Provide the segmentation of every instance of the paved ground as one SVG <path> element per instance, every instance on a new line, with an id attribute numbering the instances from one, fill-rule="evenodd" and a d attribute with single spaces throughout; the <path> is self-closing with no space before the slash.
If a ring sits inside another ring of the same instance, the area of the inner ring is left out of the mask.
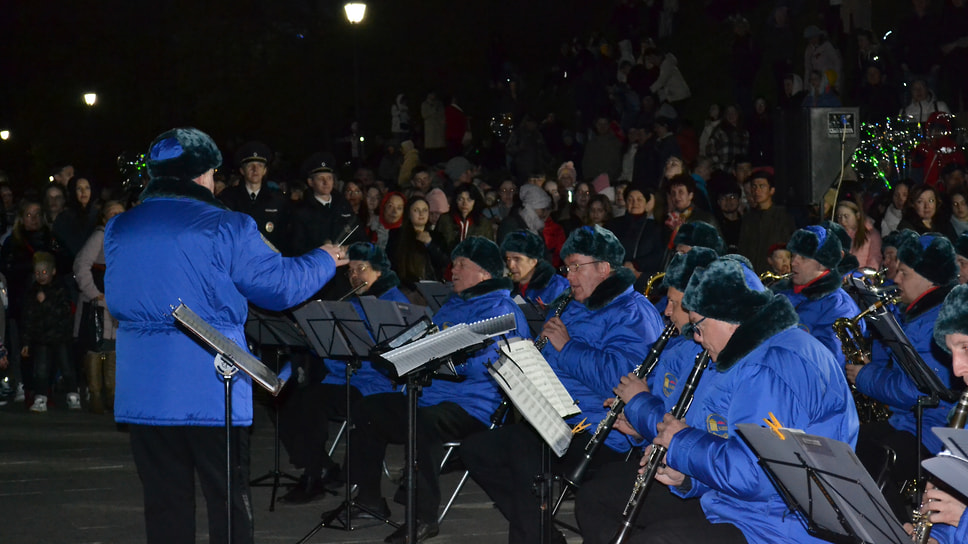
<path id="1" fill-rule="evenodd" d="M 118 432 L 110 416 L 97 416 L 56 407 L 46 414 L 31 414 L 21 404 L 0 407 L 0 544 L 54 543 L 97 543 L 116 544 L 139 543 L 145 541 L 140 484 L 130 455 L 127 434 Z M 427 542 L 431 544 L 506 543 L 507 523 L 473 481 L 469 481 L 441 528 L 441 535 Z M 319 522 L 321 512 L 336 507 L 342 498 L 331 497 L 306 505 L 277 505 L 275 512 L 269 512 L 270 487 L 253 488 L 256 542 L 296 542 Z M 256 409 L 257 419 L 252 441 L 252 475 L 257 476 L 271 470 L 273 452 L 272 427 L 264 410 Z M 309 542 L 342 542 L 379 543 L 393 529 L 382 525 L 360 528 L 351 532 L 324 529 Z M 196 500 L 198 506 L 198 542 L 208 542 L 203 499 L 199 491 Z M 388 461 L 391 471 L 402 467 L 402 447 L 391 447 Z M 444 475 L 442 486 L 445 493 L 456 485 L 460 473 Z M 401 521 L 405 514 L 403 506 L 390 503 L 394 518 Z M 385 495 L 392 496 L 394 485 L 385 477 Z M 569 520 L 571 504 L 565 503 L 563 519 Z M 283 470 L 296 474 L 287 464 L 283 453 Z M 569 534 L 569 542 L 579 542 L 580 538 Z"/>

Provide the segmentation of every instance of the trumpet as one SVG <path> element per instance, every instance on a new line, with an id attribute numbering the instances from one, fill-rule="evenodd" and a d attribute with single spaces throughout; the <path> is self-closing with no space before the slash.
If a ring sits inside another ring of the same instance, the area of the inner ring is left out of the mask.
<path id="1" fill-rule="evenodd" d="M 887 304 L 896 303 L 896 298 L 880 299 L 853 318 L 837 318 L 832 326 L 837 337 L 841 344 L 842 351 L 848 364 L 863 365 L 871 349 L 869 342 L 864 338 L 860 329 L 860 321 L 866 316 Z M 891 416 L 891 411 L 887 406 L 861 393 L 853 383 L 850 386 L 860 422 L 865 423 L 885 421 Z"/>
<path id="2" fill-rule="evenodd" d="M 912 536 L 914 541 L 918 544 L 925 544 L 929 541 L 931 529 L 933 524 L 930 520 L 931 511 L 922 514 L 919 507 L 913 512 L 914 530 Z M 962 394 L 957 404 L 954 409 L 948 425 L 949 428 L 963 428 L 968 420 L 968 388 Z"/>
<path id="3" fill-rule="evenodd" d="M 764 286 L 769 287 L 775 283 L 792 277 L 793 273 L 792 272 L 784 274 L 777 274 L 769 270 L 759 275 L 760 280 L 764 283 Z"/>
<path id="4" fill-rule="evenodd" d="M 553 317 L 560 318 L 568 305 L 574 298 L 574 296 L 569 288 L 566 296 L 561 300 L 555 309 Z M 542 336 L 535 340 L 534 345 L 538 351 L 542 350 L 549 340 L 547 336 Z"/>

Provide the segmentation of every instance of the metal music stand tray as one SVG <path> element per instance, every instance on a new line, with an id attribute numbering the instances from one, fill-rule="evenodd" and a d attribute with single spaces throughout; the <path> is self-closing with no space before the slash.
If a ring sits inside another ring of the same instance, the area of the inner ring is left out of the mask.
<path id="1" fill-rule="evenodd" d="M 309 346 L 305 335 L 296 323 L 285 312 L 272 312 L 260 309 L 250 304 L 245 329 L 246 335 L 254 345 L 258 346 L 261 356 L 265 358 L 264 348 L 273 346 L 277 348 L 274 352 L 276 356 L 276 373 L 280 373 L 280 358 L 291 354 L 293 349 L 309 350 Z M 273 400 L 273 446 L 274 452 L 272 469 L 266 473 L 251 480 L 250 487 L 272 487 L 269 511 L 273 512 L 279 488 L 282 484 L 282 478 L 292 482 L 298 482 L 299 478 L 280 470 L 279 409 L 276 396 Z"/>
<path id="2" fill-rule="evenodd" d="M 174 319 L 195 337 L 201 340 L 219 355 L 215 360 L 215 365 L 223 380 L 225 395 L 226 483 L 226 503 L 227 541 L 232 542 L 232 466 L 231 445 L 232 413 L 232 385 L 233 377 L 240 369 L 257 384 L 265 389 L 273 396 L 278 396 L 286 383 L 261 362 L 219 331 L 214 328 L 184 304 L 180 303 L 172 312 Z"/>
<path id="3" fill-rule="evenodd" d="M 849 444 L 830 438 L 805 434 L 801 431 L 782 428 L 776 431 L 753 424 L 737 424 L 738 433 L 750 448 L 761 466 L 791 510 L 799 514 L 809 533 L 818 538 L 837 543 L 878 544 L 886 543 L 907 544 L 910 540 L 874 481 L 858 459 Z"/>

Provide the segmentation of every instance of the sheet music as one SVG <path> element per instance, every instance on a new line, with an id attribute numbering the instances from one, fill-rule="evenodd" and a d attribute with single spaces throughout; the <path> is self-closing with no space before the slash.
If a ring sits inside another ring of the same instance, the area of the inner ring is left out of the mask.
<path id="1" fill-rule="evenodd" d="M 468 324 L 464 323 L 454 326 L 383 354 L 379 356 L 393 365 L 399 378 L 431 361 L 437 360 L 479 343 L 491 337 L 510 332 L 516 328 L 515 315 L 510 313 L 504 315 Z"/>
<path id="2" fill-rule="evenodd" d="M 502 344 L 501 348 L 502 356 L 508 358 L 521 369 L 542 396 L 546 398 L 563 419 L 582 412 L 573 398 L 558 378 L 551 367 L 534 345 L 533 341 L 525 339 L 519 339 L 506 344 Z"/>
<path id="3" fill-rule="evenodd" d="M 210 325 L 183 303 L 172 312 L 173 317 L 195 335 L 248 375 L 257 383 L 268 391 L 274 396 L 278 395 L 285 383 L 260 361 L 239 346 L 233 341 Z"/>
<path id="4" fill-rule="evenodd" d="M 506 357 L 502 357 L 499 361 L 488 368 L 489 372 L 517 409 L 540 435 L 558 457 L 562 457 L 567 451 L 573 435 L 571 429 L 550 402 L 528 378 L 523 371 Z"/>

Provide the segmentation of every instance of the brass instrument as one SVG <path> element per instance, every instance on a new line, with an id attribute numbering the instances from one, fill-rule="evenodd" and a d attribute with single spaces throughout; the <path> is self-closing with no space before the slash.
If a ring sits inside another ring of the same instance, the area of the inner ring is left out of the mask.
<path id="1" fill-rule="evenodd" d="M 655 287 L 655 284 L 661 280 L 665 276 L 665 272 L 657 272 L 650 276 L 647 281 L 646 286 L 643 293 L 649 299 Z"/>
<path id="2" fill-rule="evenodd" d="M 778 282 L 792 277 L 793 273 L 792 272 L 784 274 L 777 274 L 769 270 L 759 275 L 760 280 L 764 283 L 764 286 L 768 287 Z"/>
<path id="3" fill-rule="evenodd" d="M 622 544 L 631 533 L 633 524 L 644 504 L 644 500 L 654 481 L 655 476 L 662 463 L 667 450 L 664 446 L 653 444 L 649 457 L 642 473 L 638 474 L 630 497 L 623 512 L 622 524 L 610 544 Z M 697 385 L 709 362 L 710 358 L 709 354 L 705 349 L 696 357 L 694 366 L 683 388 L 681 395 L 670 413 L 677 419 L 682 419 L 688 411 L 692 403 Z"/>
<path id="4" fill-rule="evenodd" d="M 913 512 L 914 529 L 912 536 L 914 541 L 918 544 L 927 544 L 933 524 L 930 520 L 931 510 L 924 514 L 920 514 L 920 507 Z M 954 409 L 948 424 L 948 428 L 963 428 L 968 420 L 968 388 L 962 394 L 957 404 Z"/>
<path id="5" fill-rule="evenodd" d="M 555 309 L 553 316 L 555 318 L 560 318 L 568 305 L 575 297 L 569 289 L 566 296 L 561 300 Z M 546 336 L 542 336 L 535 340 L 534 345 L 538 351 L 541 351 L 549 341 Z"/>
<path id="6" fill-rule="evenodd" d="M 859 324 L 864 317 L 888 304 L 895 303 L 895 298 L 879 300 L 853 318 L 837 318 L 832 326 L 837 337 L 841 344 L 842 351 L 848 364 L 863 365 L 868 357 L 871 349 L 870 343 L 862 336 Z M 882 421 L 886 421 L 891 415 L 890 409 L 885 405 L 861 393 L 854 384 L 849 384 L 861 424 Z"/>

